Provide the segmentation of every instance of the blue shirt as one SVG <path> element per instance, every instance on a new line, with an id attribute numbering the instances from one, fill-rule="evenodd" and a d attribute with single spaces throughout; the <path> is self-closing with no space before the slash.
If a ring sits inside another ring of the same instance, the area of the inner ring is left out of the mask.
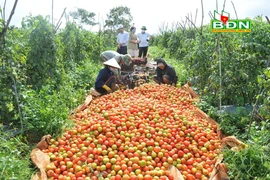
<path id="1" fill-rule="evenodd" d="M 117 38 L 117 42 L 118 44 L 123 43 L 125 43 L 121 46 L 127 46 L 129 39 L 129 32 L 128 34 L 125 30 L 123 33 L 119 33 Z"/>
<path id="2" fill-rule="evenodd" d="M 105 67 L 99 71 L 99 73 L 96 79 L 95 86 L 95 88 L 102 88 L 102 87 L 108 79 L 112 76 L 114 76 L 113 72 L 106 66 L 107 67 Z"/>

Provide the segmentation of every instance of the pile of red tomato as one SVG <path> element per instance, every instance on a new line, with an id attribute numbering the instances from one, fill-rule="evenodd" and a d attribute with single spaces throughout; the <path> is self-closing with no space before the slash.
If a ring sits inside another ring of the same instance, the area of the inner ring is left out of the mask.
<path id="1" fill-rule="evenodd" d="M 173 87 L 167 85 L 145 84 L 132 90 L 124 90 L 115 92 L 101 97 L 92 101 L 87 109 L 76 114 L 74 118 L 75 126 L 66 130 L 61 137 L 51 140 L 51 145 L 44 152 L 48 154 L 52 163 L 46 167 L 47 176 L 52 179 L 59 179 L 64 180 L 75 179 L 79 180 L 83 179 L 88 180 L 102 179 L 107 180 L 154 180 L 177 179 L 166 169 L 171 165 L 175 166 L 187 180 L 198 179 L 204 180 L 208 179 L 214 167 L 220 148 L 221 143 L 216 132 L 218 128 L 210 123 L 204 118 L 197 116 L 195 112 L 197 108 L 189 94 L 182 89 Z"/>

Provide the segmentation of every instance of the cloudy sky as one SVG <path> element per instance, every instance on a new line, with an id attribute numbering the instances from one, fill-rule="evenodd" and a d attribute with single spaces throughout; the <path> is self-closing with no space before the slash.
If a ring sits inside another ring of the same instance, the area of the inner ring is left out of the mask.
<path id="1" fill-rule="evenodd" d="M 104 22 L 110 10 L 111 9 L 118 6 L 125 6 L 129 7 L 136 27 L 146 26 L 149 33 L 157 33 L 160 26 L 165 23 L 171 27 L 171 24 L 185 20 L 187 15 L 192 16 L 193 22 L 195 18 L 196 9 L 198 9 L 196 24 L 201 24 L 202 18 L 201 0 L 168 0 L 164 1 L 144 0 L 74 0 L 54 0 L 54 18 L 57 23 L 65 7 L 67 8 L 67 12 L 73 11 L 77 8 L 83 8 L 90 12 L 96 13 L 96 21 Z M 231 18 L 236 18 L 232 3 L 233 2 L 239 19 L 243 19 L 247 17 L 253 18 L 259 15 L 270 16 L 270 5 L 269 0 L 225 0 L 225 11 L 229 13 Z M 51 15 L 52 11 L 52 0 L 19 0 L 16 10 L 11 23 L 13 25 L 20 26 L 21 19 L 29 14 L 36 15 Z M 203 0 L 204 14 L 203 24 L 208 24 L 210 20 L 208 13 L 213 12 L 217 7 L 219 12 L 223 8 L 224 0 L 218 0 L 218 8 L 216 5 L 216 0 Z M 8 17 L 15 0 L 7 0 L 6 11 L 6 17 Z M 0 0 L 1 9 L 2 8 L 5 0 Z M 93 31 L 98 27 L 94 27 Z"/>

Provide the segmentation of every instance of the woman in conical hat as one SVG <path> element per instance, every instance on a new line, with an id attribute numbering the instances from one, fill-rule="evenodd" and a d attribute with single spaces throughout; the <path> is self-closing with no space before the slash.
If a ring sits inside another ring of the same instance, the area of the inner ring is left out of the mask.
<path id="1" fill-rule="evenodd" d="M 121 68 L 115 58 L 113 58 L 103 63 L 105 65 L 110 66 L 108 67 L 113 67 L 118 69 L 122 69 Z"/>
<path id="2" fill-rule="evenodd" d="M 115 91 L 117 90 L 116 84 L 116 80 L 115 71 L 118 71 L 118 69 L 122 69 L 114 58 L 111 59 L 103 63 L 106 66 L 100 70 L 98 75 L 96 79 L 95 86 L 95 90 L 104 95 Z"/>

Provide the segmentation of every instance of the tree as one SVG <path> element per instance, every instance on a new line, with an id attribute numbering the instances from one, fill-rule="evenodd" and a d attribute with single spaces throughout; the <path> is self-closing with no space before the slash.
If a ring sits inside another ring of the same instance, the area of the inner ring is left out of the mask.
<path id="1" fill-rule="evenodd" d="M 111 9 L 109 14 L 107 14 L 107 20 L 105 20 L 105 27 L 109 28 L 111 30 L 116 30 L 119 25 L 122 24 L 124 27 L 129 28 L 132 20 L 133 20 L 133 18 L 130 12 L 130 8 L 122 6 L 118 6 L 120 7 L 116 7 L 112 9 Z"/>
<path id="2" fill-rule="evenodd" d="M 87 10 L 81 8 L 77 8 L 77 11 L 70 12 L 70 14 L 73 18 L 74 20 L 78 20 L 79 22 L 79 23 L 87 25 L 94 26 L 98 23 L 96 22 L 95 21 L 95 16 L 96 14 L 92 12 L 88 12 Z"/>
<path id="3" fill-rule="evenodd" d="M 104 33 L 105 45 L 106 43 L 109 47 L 113 47 L 116 45 L 116 41 L 117 31 L 119 25 L 122 24 L 124 27 L 129 29 L 131 22 L 133 19 L 133 18 L 130 12 L 130 8 L 121 6 L 117 7 L 116 7 L 110 10 L 109 14 L 107 14 L 107 20 L 105 20 L 105 24 L 104 27 L 105 29 L 103 33 Z"/>

